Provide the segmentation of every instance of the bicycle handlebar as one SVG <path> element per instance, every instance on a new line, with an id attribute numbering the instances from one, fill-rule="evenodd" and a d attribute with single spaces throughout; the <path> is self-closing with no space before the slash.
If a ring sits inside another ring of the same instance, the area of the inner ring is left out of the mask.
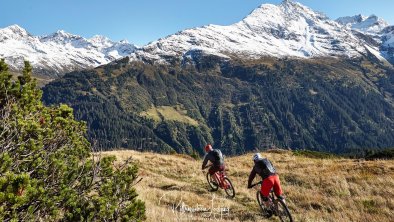
<path id="1" fill-rule="evenodd" d="M 251 187 L 253 187 L 257 185 L 260 185 L 262 182 L 261 181 L 257 183 L 251 185 Z"/>

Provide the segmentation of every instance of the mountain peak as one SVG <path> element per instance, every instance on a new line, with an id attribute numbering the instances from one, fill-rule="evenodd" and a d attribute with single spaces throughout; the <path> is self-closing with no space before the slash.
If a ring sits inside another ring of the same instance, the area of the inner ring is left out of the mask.
<path id="1" fill-rule="evenodd" d="M 351 16 L 341 17 L 335 20 L 338 22 L 338 23 L 345 26 L 358 31 L 361 32 L 369 34 L 376 34 L 380 32 L 390 24 L 383 19 L 373 14 L 367 17 L 360 14 L 353 16 Z"/>
<path id="2" fill-rule="evenodd" d="M 279 6 L 283 10 L 287 13 L 291 13 L 294 12 L 312 14 L 310 13 L 316 14 L 316 12 L 309 8 L 310 7 L 305 6 L 298 2 L 291 0 L 283 0 Z"/>
<path id="3" fill-rule="evenodd" d="M 16 24 L 14 24 L 2 29 L 0 29 L 3 33 L 7 33 L 9 35 L 15 35 L 21 37 L 29 36 L 29 33 L 23 28 Z"/>
<path id="4" fill-rule="evenodd" d="M 60 43 L 65 43 L 77 40 L 84 40 L 84 38 L 80 36 L 69 33 L 63 30 L 59 30 L 49 35 L 41 37 L 40 39 L 42 42 L 46 42 L 50 41 Z"/>
<path id="5" fill-rule="evenodd" d="M 79 37 L 81 38 L 80 36 L 69 33 L 63 30 L 59 30 L 57 31 L 50 36 L 59 37 L 60 37 L 64 39 L 75 38 L 75 37 Z"/>
<path id="6" fill-rule="evenodd" d="M 297 57 L 305 58 L 333 56 L 343 56 L 348 57 L 359 56 L 363 49 L 361 41 L 348 30 L 344 29 L 337 23 L 331 20 L 326 16 L 292 0 L 285 0 L 280 5 L 268 4 L 263 4 L 254 10 L 241 21 L 228 26 L 211 25 L 185 30 L 158 40 L 147 45 L 136 51 L 132 58 L 147 58 L 147 60 L 166 62 L 168 58 L 177 57 L 180 59 L 187 58 L 196 52 L 217 56 L 227 59 L 233 55 L 240 56 L 253 59 L 265 56 L 282 57 Z"/>
<path id="7" fill-rule="evenodd" d="M 11 30 L 18 31 L 26 32 L 27 31 L 18 25 L 16 24 L 12 25 L 11 25 L 7 27 L 5 27 Z"/>
<path id="8" fill-rule="evenodd" d="M 284 22 L 293 20 L 297 20 L 302 17 L 307 18 L 308 20 L 312 20 L 319 19 L 327 17 L 319 13 L 314 11 L 306 6 L 303 5 L 295 1 L 291 0 L 284 0 L 281 4 L 277 5 L 269 4 L 263 4 L 259 7 L 252 11 L 249 15 L 244 18 L 242 22 L 249 23 L 256 25 L 260 25 L 269 21 L 270 23 L 277 24 Z"/>
<path id="9" fill-rule="evenodd" d="M 55 34 L 61 36 L 69 36 L 73 35 L 63 30 L 59 30 L 54 33 Z"/>
<path id="10" fill-rule="evenodd" d="M 103 44 L 101 45 L 109 44 L 113 44 L 113 41 L 112 41 L 108 38 L 104 36 L 100 35 L 94 35 L 93 37 L 88 40 L 90 42 L 94 44 Z"/>
<path id="11" fill-rule="evenodd" d="M 364 21 L 371 20 L 369 21 L 377 22 L 383 24 L 387 26 L 389 25 L 389 23 L 385 21 L 385 20 L 379 17 L 374 14 L 371 15 L 367 17 L 364 17 Z"/>
<path id="12" fill-rule="evenodd" d="M 131 54 L 136 48 L 133 44 L 113 42 L 103 36 L 94 36 L 92 42 L 80 36 L 69 33 L 63 30 L 59 30 L 53 33 L 43 36 L 35 36 L 31 35 L 24 29 L 16 24 L 5 28 L 0 28 L 0 56 L 5 59 L 13 70 L 22 70 L 24 59 L 28 59 L 34 68 L 36 73 L 47 75 L 53 77 L 60 74 L 78 69 L 95 67 L 99 65 L 102 65 Z"/>
<path id="13" fill-rule="evenodd" d="M 283 0 L 280 5 L 280 6 L 285 7 L 295 7 L 300 5 L 299 3 L 292 0 Z"/>

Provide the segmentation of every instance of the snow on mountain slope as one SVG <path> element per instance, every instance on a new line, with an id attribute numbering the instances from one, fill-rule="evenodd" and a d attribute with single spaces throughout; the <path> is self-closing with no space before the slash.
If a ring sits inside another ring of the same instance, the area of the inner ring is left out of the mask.
<path id="1" fill-rule="evenodd" d="M 382 30 L 381 33 L 381 39 L 382 43 L 380 47 L 380 50 L 383 56 L 389 60 L 390 62 L 394 64 L 394 26 L 389 26 Z"/>
<path id="2" fill-rule="evenodd" d="M 12 69 L 19 70 L 23 67 L 23 61 L 26 60 L 30 61 L 36 72 L 45 72 L 57 75 L 77 69 L 90 68 L 105 64 L 130 54 L 134 51 L 136 47 L 126 41 L 114 42 L 103 36 L 98 36 L 88 39 L 62 31 L 58 31 L 52 34 L 45 36 L 32 36 L 25 30 L 17 25 L 13 25 L 0 30 L 0 57 L 5 59 Z"/>
<path id="3" fill-rule="evenodd" d="M 202 54 L 215 55 L 224 58 L 239 57 L 249 59 L 255 59 L 268 56 L 279 57 L 291 57 L 306 58 L 339 56 L 350 57 L 356 57 L 372 51 L 389 59 L 394 58 L 393 47 L 393 33 L 386 22 L 376 16 L 364 17 L 360 15 L 351 17 L 343 17 L 334 22 L 324 15 L 291 0 L 284 0 L 280 5 L 264 4 L 254 10 L 247 16 L 239 22 L 227 26 L 211 25 L 184 30 L 153 42 L 141 48 L 137 48 L 125 41 L 114 42 L 103 36 L 98 36 L 88 39 L 62 31 L 58 31 L 50 35 L 40 37 L 31 35 L 22 28 L 16 25 L 0 29 L 0 58 L 5 58 L 13 69 L 22 69 L 24 58 L 31 62 L 36 71 L 41 70 L 50 74 L 60 74 L 77 69 L 95 67 L 125 56 L 144 61 L 170 62 L 176 59 L 182 60 Z"/>
<path id="4" fill-rule="evenodd" d="M 189 56 L 195 51 L 227 57 L 236 55 L 248 58 L 257 58 L 265 56 L 284 57 L 297 57 L 304 58 L 334 56 L 340 56 L 353 57 L 365 52 L 364 42 L 359 39 L 348 30 L 336 22 L 331 20 L 325 16 L 291 0 L 285 0 L 280 5 L 264 4 L 253 11 L 240 22 L 227 26 L 211 25 L 185 30 L 153 42 L 136 51 L 132 56 L 136 59 L 166 61 L 167 58 Z"/>
<path id="5" fill-rule="evenodd" d="M 388 26 L 381 32 L 382 36 L 382 40 L 383 44 L 381 44 L 385 47 L 394 47 L 394 26 Z"/>
<path id="6" fill-rule="evenodd" d="M 375 43 L 370 45 L 372 47 L 367 47 L 368 51 L 375 55 L 379 59 L 385 58 L 392 63 L 394 63 L 394 26 L 390 26 L 387 22 L 380 18 L 374 15 L 367 17 L 360 15 L 345 17 L 338 18 L 336 21 L 341 24 L 345 26 L 348 30 L 353 30 L 360 33 L 365 37 L 373 39 Z M 361 38 L 362 36 L 358 36 Z"/>
<path id="7" fill-rule="evenodd" d="M 343 17 L 338 18 L 336 21 L 341 24 L 347 27 L 358 31 L 363 33 L 370 34 L 378 34 L 386 27 L 390 25 L 384 20 L 374 15 L 367 17 L 360 14 L 359 15 Z"/>

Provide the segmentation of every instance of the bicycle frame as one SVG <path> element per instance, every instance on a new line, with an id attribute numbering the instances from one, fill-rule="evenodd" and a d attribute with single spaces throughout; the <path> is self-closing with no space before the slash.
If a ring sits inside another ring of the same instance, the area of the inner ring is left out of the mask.
<path id="1" fill-rule="evenodd" d="M 207 180 L 209 185 L 212 189 L 212 191 L 217 191 L 218 189 L 219 188 L 224 189 L 226 193 L 230 198 L 234 198 L 235 194 L 235 190 L 230 179 L 226 176 L 226 172 L 224 170 L 222 171 L 218 171 L 211 175 L 210 173 L 206 173 Z"/>
<path id="2" fill-rule="evenodd" d="M 224 171 L 218 171 L 213 174 L 215 180 L 222 189 L 226 189 L 228 185 L 229 184 L 225 183 L 225 180 L 224 179 L 226 176 Z"/>

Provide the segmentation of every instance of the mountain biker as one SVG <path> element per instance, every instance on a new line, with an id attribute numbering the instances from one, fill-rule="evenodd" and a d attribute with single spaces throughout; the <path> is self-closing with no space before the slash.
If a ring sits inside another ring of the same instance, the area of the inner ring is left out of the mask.
<path id="1" fill-rule="evenodd" d="M 274 193 L 279 199 L 283 199 L 282 194 L 283 193 L 281 187 L 279 178 L 273 165 L 267 158 L 263 158 L 260 153 L 255 153 L 253 156 L 254 166 L 249 176 L 248 185 L 248 189 L 252 188 L 252 182 L 257 174 L 261 176 L 262 178 L 261 190 L 260 192 L 262 196 L 262 199 L 267 207 L 270 205 L 269 200 L 269 194 L 272 188 L 274 189 Z"/>
<path id="2" fill-rule="evenodd" d="M 221 151 L 218 149 L 213 149 L 211 145 L 209 144 L 204 147 L 206 153 L 207 153 L 204 158 L 202 165 L 202 170 L 203 170 L 207 167 L 208 159 L 212 164 L 208 171 L 210 175 L 212 175 L 217 172 L 220 171 L 224 171 L 225 169 L 224 162 L 224 158 Z"/>

